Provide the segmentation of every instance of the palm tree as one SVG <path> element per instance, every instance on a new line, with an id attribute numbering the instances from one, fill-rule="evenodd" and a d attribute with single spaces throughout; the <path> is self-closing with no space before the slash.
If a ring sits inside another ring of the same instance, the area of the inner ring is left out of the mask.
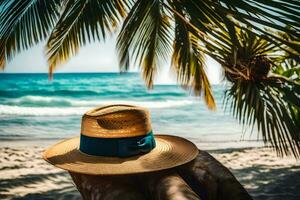
<path id="1" fill-rule="evenodd" d="M 197 95 L 203 94 L 207 107 L 214 110 L 215 104 L 210 84 L 205 71 L 205 56 L 210 56 L 222 65 L 226 79 L 230 84 L 225 94 L 225 103 L 230 106 L 235 117 L 244 125 L 256 126 L 261 134 L 264 141 L 276 149 L 279 155 L 287 155 L 292 154 L 296 157 L 300 157 L 300 28 L 300 0 L 294 0 L 188 0 L 54 0 L 0 0 L 0 68 L 4 69 L 5 65 L 20 51 L 27 49 L 41 41 L 47 40 L 46 52 L 49 65 L 49 74 L 76 54 L 81 46 L 97 40 L 104 41 L 109 34 L 119 31 L 117 43 L 121 71 L 127 71 L 131 65 L 135 64 L 139 66 L 148 87 L 153 88 L 153 80 L 161 63 L 171 58 L 171 68 L 176 72 L 178 81 L 185 89 L 192 90 Z"/>

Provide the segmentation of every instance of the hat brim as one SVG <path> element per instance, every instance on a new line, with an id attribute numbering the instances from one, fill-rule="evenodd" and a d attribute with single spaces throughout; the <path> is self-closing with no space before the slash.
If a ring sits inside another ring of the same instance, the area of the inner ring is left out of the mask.
<path id="1" fill-rule="evenodd" d="M 73 172 L 94 175 L 113 175 L 132 174 L 157 171 L 172 168 L 186 163 L 194 159 L 198 154 L 198 148 L 191 142 L 181 137 L 166 135 L 155 135 L 156 147 L 148 153 L 130 157 L 124 158 L 113 157 L 93 156 L 80 152 L 78 148 L 79 146 L 80 138 L 78 137 L 73 138 L 62 141 L 45 150 L 42 157 L 48 162 L 59 168 Z"/>

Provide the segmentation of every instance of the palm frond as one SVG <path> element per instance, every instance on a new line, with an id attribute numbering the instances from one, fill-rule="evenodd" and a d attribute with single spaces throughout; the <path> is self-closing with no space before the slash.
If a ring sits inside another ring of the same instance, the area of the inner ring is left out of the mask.
<path id="1" fill-rule="evenodd" d="M 193 0 L 191 1 L 178 2 L 176 1 L 168 1 L 169 6 L 166 3 L 166 6 L 170 11 L 174 13 L 174 18 L 176 17 L 180 19 L 185 23 L 189 30 L 198 40 L 204 48 L 202 48 L 202 52 L 207 54 L 213 57 L 217 60 L 218 55 L 230 51 L 230 44 L 228 44 L 229 40 L 228 36 L 223 32 L 227 31 L 223 28 L 223 20 L 221 16 L 215 12 L 214 8 L 207 3 L 210 1 L 199 1 Z"/>
<path id="2" fill-rule="evenodd" d="M 7 60 L 11 60 L 14 55 L 22 50 L 25 50 L 43 40 L 47 37 L 59 15 L 61 0 L 21 0 L 23 1 L 15 0 L 7 0 L 2 3 L 2 12 L 0 12 L 0 43 L 1 47 L 0 58 L 0 68 L 3 69 Z"/>
<path id="3" fill-rule="evenodd" d="M 141 69 L 146 84 L 149 88 L 153 87 L 153 81 L 159 65 L 162 61 L 166 60 L 171 49 L 171 44 L 170 23 L 167 14 L 163 9 L 161 2 L 158 0 L 154 0 L 144 1 L 140 0 L 135 3 L 125 20 L 117 41 L 117 47 L 119 54 L 121 71 L 127 71 L 132 63 L 138 64 Z M 133 62 L 130 61 L 131 56 L 135 58 Z"/>
<path id="4" fill-rule="evenodd" d="M 218 54 L 223 53 L 223 49 L 226 49 L 231 46 L 228 43 L 229 39 L 224 32 L 229 32 L 237 28 L 246 30 L 256 34 L 258 36 L 278 46 L 284 44 L 294 51 L 299 52 L 300 50 L 300 44 L 295 42 L 285 40 L 278 36 L 278 32 L 283 33 L 281 34 L 287 33 L 296 38 L 300 38 L 300 10 L 295 8 L 300 4 L 296 1 L 283 1 L 271 0 L 267 2 L 262 0 L 240 0 L 234 0 L 208 1 L 193 0 L 189 1 L 185 1 L 180 3 L 186 12 L 190 19 L 197 19 L 193 21 L 189 21 L 195 29 L 195 30 L 203 32 L 206 34 L 205 40 L 202 35 L 198 36 L 207 47 L 208 52 L 213 56 L 217 57 Z M 177 4 L 177 2 L 171 1 L 167 1 L 172 5 Z M 217 48 L 219 52 L 211 52 L 215 51 Z"/>
<path id="5" fill-rule="evenodd" d="M 225 98 L 225 103 L 229 104 L 233 114 L 243 125 L 252 127 L 257 126 L 258 130 L 262 137 L 265 143 L 270 143 L 275 149 L 280 156 L 293 154 L 296 157 L 300 157 L 300 125 L 299 121 L 300 101 L 300 85 L 288 78 L 278 75 L 273 74 L 280 65 L 277 58 L 283 56 L 281 49 L 275 45 L 261 38 L 257 37 L 254 33 L 243 30 L 235 30 L 235 37 L 232 36 L 233 32 L 229 33 L 233 45 L 231 54 L 222 55 L 226 66 L 224 66 L 227 79 L 231 82 L 230 88 L 226 91 Z M 234 45 L 235 38 L 238 38 L 239 45 Z"/>
<path id="6" fill-rule="evenodd" d="M 241 0 L 237 1 L 237 0 L 232 1 L 230 0 L 221 0 L 220 3 L 215 3 L 216 9 L 217 11 L 224 12 L 234 18 L 237 22 L 246 24 L 254 30 L 263 30 L 259 28 L 262 26 L 267 27 L 283 33 L 288 33 L 296 37 L 300 38 L 300 20 L 299 1 L 270 0 L 269 1 L 259 0 L 250 0 L 252 1 Z M 271 37 L 278 39 L 277 34 L 267 34 Z M 290 47 L 296 47 L 299 51 L 299 46 L 292 46 Z M 268 32 L 264 32 L 265 35 Z"/>
<path id="7" fill-rule="evenodd" d="M 243 81 L 239 80 L 233 84 L 226 94 L 227 101 L 232 103 L 230 105 L 234 115 L 242 124 L 252 126 L 256 125 L 265 143 L 270 142 L 280 156 L 293 154 L 295 157 L 300 158 L 300 123 L 299 119 L 300 105 L 300 93 L 293 93 L 299 89 L 300 85 L 294 86 L 275 78 L 259 82 L 251 81 L 253 80 Z M 297 90 L 293 87 L 298 87 Z"/>
<path id="8" fill-rule="evenodd" d="M 283 51 L 280 56 L 278 56 L 274 62 L 275 62 L 276 66 L 277 67 L 273 69 L 275 74 L 283 75 L 283 76 L 294 80 L 299 82 L 300 84 L 300 52 L 294 51 L 288 47 L 284 46 L 283 49 L 287 49 L 289 51 Z M 282 34 L 283 33 L 278 33 L 281 38 L 288 41 L 292 41 L 300 44 L 300 41 L 296 38 L 286 33 Z"/>
<path id="9" fill-rule="evenodd" d="M 1 39 L 0 42 L 0 70 L 4 70 L 5 65 L 6 61 L 5 49 L 4 45 L 5 46 L 4 40 Z"/>
<path id="10" fill-rule="evenodd" d="M 126 14 L 127 2 L 120 0 L 116 0 L 112 1 L 108 0 L 96 0 L 92 1 L 88 0 L 69 0 L 65 5 L 63 11 L 59 20 L 56 24 L 48 40 L 47 47 L 47 51 L 50 75 L 58 65 L 67 61 L 70 57 L 75 55 L 78 51 L 79 47 L 84 45 L 92 41 L 106 39 L 107 33 L 111 33 L 117 25 Z"/>
<path id="11" fill-rule="evenodd" d="M 177 76 L 178 80 L 184 88 L 188 88 L 192 87 L 195 95 L 200 95 L 202 90 L 204 91 L 204 98 L 208 108 L 213 109 L 216 107 L 209 81 L 204 70 L 205 66 L 205 56 L 202 52 L 199 46 L 199 40 L 190 33 L 188 28 L 181 18 L 175 15 L 175 37 L 173 46 L 172 65 L 175 69 Z M 179 14 L 184 15 L 183 12 Z"/>

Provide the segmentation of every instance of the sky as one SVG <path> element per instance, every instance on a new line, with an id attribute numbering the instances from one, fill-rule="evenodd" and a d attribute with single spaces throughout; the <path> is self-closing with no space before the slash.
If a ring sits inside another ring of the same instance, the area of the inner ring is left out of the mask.
<path id="1" fill-rule="evenodd" d="M 119 72 L 119 68 L 117 54 L 115 48 L 116 39 L 113 37 L 106 40 L 106 42 L 98 42 L 92 43 L 86 46 L 81 48 L 76 56 L 72 58 L 65 64 L 59 67 L 55 72 Z M 4 70 L 4 73 L 47 73 L 48 69 L 47 62 L 45 54 L 45 42 L 42 42 L 37 45 L 26 51 L 19 53 L 13 60 L 9 62 Z M 207 73 L 210 80 L 212 84 L 218 84 L 221 80 L 222 74 L 220 65 L 212 60 L 211 58 L 207 58 Z M 160 68 L 159 74 L 155 82 L 158 83 L 171 83 L 176 82 L 175 76 L 170 69 L 170 63 L 165 63 L 158 67 Z M 138 71 L 138 67 L 133 67 L 130 71 L 134 72 Z"/>

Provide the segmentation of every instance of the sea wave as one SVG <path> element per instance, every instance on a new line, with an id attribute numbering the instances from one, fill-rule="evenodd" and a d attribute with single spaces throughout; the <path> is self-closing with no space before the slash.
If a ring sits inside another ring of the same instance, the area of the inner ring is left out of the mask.
<path id="1" fill-rule="evenodd" d="M 43 89 L 27 90 L 19 88 L 18 90 L 12 89 L 4 90 L 0 90 L 0 97 L 8 98 L 12 98 L 25 97 L 31 95 L 42 95 L 46 96 L 53 95 L 55 92 L 55 95 L 62 96 L 69 96 L 76 97 L 87 96 L 98 95 L 102 93 L 100 92 L 88 90 L 55 90 Z"/>
<path id="2" fill-rule="evenodd" d="M 44 104 L 39 103 L 39 107 L 27 106 L 5 105 L 0 105 L 0 115 L 11 115 L 46 116 L 60 116 L 77 115 L 81 115 L 88 110 L 94 107 L 99 106 L 110 104 L 128 104 L 146 107 L 149 108 L 164 108 L 179 107 L 189 105 L 194 102 L 191 100 L 176 100 L 154 101 L 133 101 L 113 100 L 95 101 L 83 100 L 79 100 L 61 99 L 60 102 L 56 99 L 53 99 L 49 97 L 39 98 L 34 100 L 41 102 L 42 101 L 47 102 Z M 49 106 L 55 104 L 65 105 L 65 107 Z"/>
<path id="3" fill-rule="evenodd" d="M 170 86 L 170 89 L 166 86 L 157 87 L 161 90 L 153 91 L 148 91 L 141 87 L 121 88 L 117 86 L 113 86 L 109 87 L 100 86 L 97 88 L 85 88 L 83 89 L 79 87 L 75 88 L 67 89 L 55 89 L 55 90 L 47 88 L 30 89 L 16 88 L 11 88 L 4 90 L 0 90 L 0 98 L 24 98 L 32 96 L 38 96 L 47 97 L 55 95 L 55 96 L 60 97 L 80 98 L 85 97 L 97 97 L 101 96 L 104 97 L 109 96 L 132 97 L 139 97 L 143 96 L 154 97 L 181 97 L 186 96 L 187 93 L 182 90 L 178 90 L 176 86 Z"/>
<path id="4" fill-rule="evenodd" d="M 33 96 L 30 95 L 26 96 L 12 100 L 11 99 L 8 103 L 9 105 L 20 106 L 31 106 L 35 107 L 46 106 L 55 106 L 59 107 L 68 106 L 73 106 L 75 105 L 72 105 L 73 100 L 74 102 L 78 101 L 69 99 L 61 97 L 53 97 L 37 96 Z"/>
<path id="5" fill-rule="evenodd" d="M 8 103 L 4 103 L 4 105 L 19 106 L 26 106 L 39 107 L 43 106 L 56 107 L 64 107 L 68 106 L 73 107 L 80 107 L 85 106 L 83 107 L 92 106 L 96 106 L 108 104 L 132 104 L 140 106 L 143 106 L 151 108 L 161 108 L 174 107 L 188 105 L 193 103 L 193 100 L 184 100 L 180 99 L 176 100 L 165 100 L 143 101 L 121 100 L 112 100 L 108 99 L 102 100 L 92 100 L 76 99 L 60 97 L 29 96 L 25 96 L 20 98 L 8 101 Z"/>
<path id="6" fill-rule="evenodd" d="M 77 115 L 81 115 L 86 111 L 90 109 L 90 107 L 75 107 L 77 108 L 71 107 L 26 107 L 16 106 L 0 105 L 0 115 L 11 115 L 30 116 L 60 116 Z"/>

